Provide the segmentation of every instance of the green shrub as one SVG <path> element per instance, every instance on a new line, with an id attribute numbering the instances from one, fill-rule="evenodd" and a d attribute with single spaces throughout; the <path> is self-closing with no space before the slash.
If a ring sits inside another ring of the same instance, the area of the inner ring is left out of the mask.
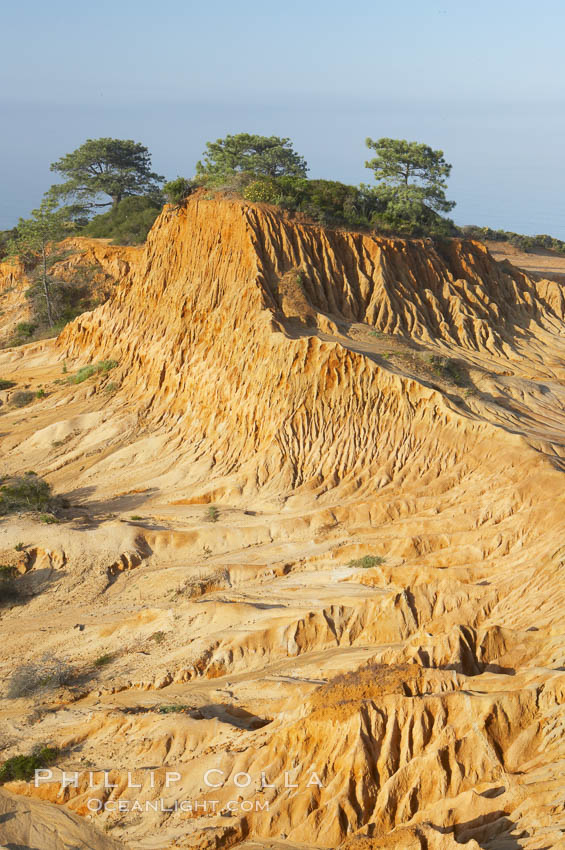
<path id="1" fill-rule="evenodd" d="M 28 405 L 34 400 L 35 396 L 34 392 L 28 391 L 18 391 L 13 394 L 11 398 L 11 403 L 16 407 L 21 408 Z"/>
<path id="2" fill-rule="evenodd" d="M 18 232 L 17 228 L 15 227 L 10 230 L 6 230 L 0 231 L 0 261 L 9 256 L 10 254 L 11 246 L 13 242 L 17 238 Z"/>
<path id="3" fill-rule="evenodd" d="M 1 379 L 0 380 L 0 390 L 5 390 L 13 388 L 17 384 L 14 382 L 9 380 Z"/>
<path id="4" fill-rule="evenodd" d="M 52 514 L 48 513 L 42 513 L 39 519 L 41 523 L 48 524 L 59 524 L 60 520 Z"/>
<path id="5" fill-rule="evenodd" d="M 445 218 L 424 204 L 404 203 L 397 193 L 382 188 L 348 185 L 338 181 L 319 179 L 309 179 L 301 175 L 288 175 L 273 177 L 247 171 L 240 171 L 235 173 L 219 171 L 199 174 L 197 178 L 199 184 L 213 190 L 209 197 L 214 197 L 214 191 L 239 196 L 251 202 L 274 204 L 293 213 L 300 213 L 325 226 L 334 226 L 352 229 L 379 230 L 393 235 L 446 237 L 459 235 L 460 231 L 451 219 Z"/>
<path id="6" fill-rule="evenodd" d="M 255 203 L 261 202 L 275 204 L 279 202 L 281 198 L 281 191 L 275 179 L 270 179 L 266 178 L 253 181 L 246 186 L 243 192 L 243 196 L 245 199 Z"/>
<path id="7" fill-rule="evenodd" d="M 334 181 L 320 179 L 310 180 L 303 177 L 285 177 L 257 180 L 249 184 L 243 195 L 249 200 L 266 201 L 277 204 L 288 210 L 302 213 L 322 224 L 367 228 L 371 227 L 371 215 L 381 207 L 374 191 Z"/>
<path id="8" fill-rule="evenodd" d="M 207 520 L 211 522 L 216 522 L 219 518 L 219 509 L 215 506 L 212 505 L 207 508 L 206 515 Z"/>
<path id="9" fill-rule="evenodd" d="M 15 330 L 15 336 L 25 339 L 29 339 L 34 333 L 38 326 L 36 323 L 30 322 L 21 322 L 16 325 Z"/>
<path id="10" fill-rule="evenodd" d="M 360 558 L 350 561 L 347 566 L 354 568 L 368 569 L 374 567 L 384 564 L 385 558 L 381 556 L 375 556 L 367 555 Z"/>
<path id="11" fill-rule="evenodd" d="M 241 197 L 247 185 L 257 179 L 255 175 L 249 172 L 233 172 L 227 173 L 217 172 L 219 173 L 202 174 L 195 178 L 198 185 L 204 187 L 211 191 L 205 197 L 206 200 L 211 200 L 215 198 L 217 194 L 222 195 Z"/>
<path id="12" fill-rule="evenodd" d="M 377 209 L 371 216 L 371 224 L 374 229 L 385 234 L 397 235 L 405 237 L 451 237 L 460 235 L 460 231 L 451 219 L 442 216 L 430 209 L 424 204 L 419 205 L 408 201 L 404 203 L 393 196 L 388 198 L 381 192 Z"/>
<path id="13" fill-rule="evenodd" d="M 114 244 L 128 245 L 141 244 L 146 240 L 149 231 L 162 208 L 162 198 L 145 196 L 132 196 L 121 199 L 117 206 L 109 211 L 94 217 L 82 230 L 83 234 L 99 238 L 110 238 Z"/>
<path id="14" fill-rule="evenodd" d="M 119 383 L 113 381 L 109 381 L 104 388 L 104 392 L 108 394 L 111 394 L 116 392 L 119 388 Z"/>
<path id="15" fill-rule="evenodd" d="M 0 515 L 21 511 L 32 510 L 40 511 L 49 507 L 51 500 L 51 487 L 47 482 L 33 474 L 22 477 L 15 477 L 0 485 Z"/>
<path id="16" fill-rule="evenodd" d="M 118 365 L 117 361 L 113 360 L 100 361 L 98 364 L 90 364 L 80 368 L 76 374 L 68 378 L 67 381 L 74 384 L 79 384 L 97 374 L 106 374 Z"/>
<path id="17" fill-rule="evenodd" d="M 68 379 L 70 383 L 78 384 L 86 380 L 91 377 L 95 374 L 96 370 L 94 365 L 89 365 L 87 366 L 81 367 L 75 375 Z"/>
<path id="18" fill-rule="evenodd" d="M 556 238 L 545 234 L 541 234 L 534 236 L 528 236 L 510 231 L 480 227 L 473 225 L 463 226 L 460 231 L 463 236 L 481 241 L 508 241 L 516 247 L 527 253 L 539 249 L 548 249 L 565 254 L 565 241 Z"/>
<path id="19" fill-rule="evenodd" d="M 53 765 L 59 755 L 58 748 L 41 745 L 37 745 L 29 755 L 16 755 L 5 761 L 0 768 L 0 783 L 17 780 L 29 781 L 34 777 L 35 771 Z"/>
<path id="20" fill-rule="evenodd" d="M 99 362 L 96 367 L 96 371 L 104 374 L 115 368 L 118 364 L 118 362 L 114 360 L 105 360 Z"/>
<path id="21" fill-rule="evenodd" d="M 301 202 L 299 209 L 324 224 L 344 224 L 350 226 L 360 226 L 364 227 L 370 225 L 370 215 L 376 208 L 376 201 L 373 195 L 361 189 L 340 182 L 320 179 L 308 181 L 304 198 Z"/>
<path id="22" fill-rule="evenodd" d="M 191 193 L 193 189 L 193 184 L 186 178 L 178 176 L 177 178 L 164 184 L 163 189 L 163 193 L 167 202 L 171 204 L 181 205 Z"/>
<path id="23" fill-rule="evenodd" d="M 38 400 L 47 396 L 47 394 L 44 389 L 38 389 L 40 390 L 36 391 L 35 396 Z"/>
<path id="24" fill-rule="evenodd" d="M 24 551 L 26 547 L 24 543 L 22 542 L 18 542 L 15 546 L 15 551 L 19 552 Z"/>

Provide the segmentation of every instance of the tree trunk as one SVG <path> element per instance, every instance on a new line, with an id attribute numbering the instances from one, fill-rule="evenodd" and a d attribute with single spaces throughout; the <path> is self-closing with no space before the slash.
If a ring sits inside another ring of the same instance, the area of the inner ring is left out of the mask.
<path id="1" fill-rule="evenodd" d="M 47 271 L 47 267 L 46 246 L 44 242 L 42 249 L 43 269 L 42 273 L 44 293 L 46 298 L 48 322 L 50 327 L 53 327 L 53 322 L 51 302 Z"/>

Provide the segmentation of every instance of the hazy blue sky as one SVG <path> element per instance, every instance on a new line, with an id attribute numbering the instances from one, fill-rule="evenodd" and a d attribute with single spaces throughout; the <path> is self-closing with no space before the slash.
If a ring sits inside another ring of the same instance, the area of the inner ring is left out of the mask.
<path id="1" fill-rule="evenodd" d="M 0 108 L 0 228 L 9 227 L 36 205 L 53 180 L 48 164 L 89 138 L 112 136 L 142 141 L 152 151 L 154 169 L 170 178 L 180 174 L 190 176 L 207 140 L 242 131 L 289 136 L 310 164 L 310 176 L 369 183 L 371 174 L 364 167 L 366 137 L 392 136 L 421 141 L 443 149 L 453 168 L 448 196 L 458 202 L 453 214 L 457 223 L 477 223 L 529 233 L 547 232 L 565 239 L 565 96 L 565 0 L 475 0 L 474 4 L 455 0 L 348 0 L 286 0 L 282 2 L 182 0 L 99 0 L 88 4 L 67 0 L 24 0 L 3 6 Z"/>

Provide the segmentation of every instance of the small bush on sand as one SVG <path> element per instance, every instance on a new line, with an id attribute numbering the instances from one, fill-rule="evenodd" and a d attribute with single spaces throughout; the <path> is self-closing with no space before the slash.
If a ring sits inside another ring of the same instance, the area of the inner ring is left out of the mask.
<path id="1" fill-rule="evenodd" d="M 113 360 L 105 360 L 100 362 L 97 364 L 90 364 L 80 368 L 76 374 L 68 378 L 69 383 L 79 384 L 97 374 L 106 374 L 118 365 L 117 361 Z"/>
<path id="2" fill-rule="evenodd" d="M 164 641 L 166 636 L 164 631 L 158 631 L 151 634 L 149 639 L 154 641 L 155 643 L 160 644 Z"/>
<path id="3" fill-rule="evenodd" d="M 16 383 L 12 381 L 3 379 L 0 379 L 0 390 L 5 390 L 10 389 L 15 386 L 16 386 Z"/>
<path id="4" fill-rule="evenodd" d="M 430 364 L 433 372 L 439 377 L 460 387 L 465 387 L 469 381 L 462 366 L 457 360 L 452 359 L 437 355 L 432 355 L 430 359 Z"/>
<path id="5" fill-rule="evenodd" d="M 86 380 L 94 375 L 96 371 L 94 365 L 88 365 L 80 368 L 76 374 L 70 378 L 69 377 L 69 382 L 73 383 L 78 384 Z"/>
<path id="6" fill-rule="evenodd" d="M 34 777 L 35 771 L 52 765 L 60 754 L 57 748 L 44 745 L 37 745 L 29 755 L 17 755 L 10 758 L 3 763 L 0 768 L 0 783 L 16 780 L 21 780 L 28 781 Z"/>
<path id="7" fill-rule="evenodd" d="M 12 675 L 8 690 L 8 698 L 15 698 L 24 697 L 41 690 L 55 689 L 64 685 L 70 684 L 76 675 L 75 669 L 66 662 L 54 656 L 44 655 L 40 661 L 24 664 L 17 668 Z"/>
<path id="8" fill-rule="evenodd" d="M 104 374 L 115 368 L 119 364 L 114 360 L 105 360 L 99 362 L 96 366 L 96 371 Z"/>
<path id="9" fill-rule="evenodd" d="M 162 705 L 157 709 L 158 713 L 162 714 L 177 713 L 183 713 L 187 712 L 191 710 L 190 706 L 180 704 L 176 705 Z"/>
<path id="10" fill-rule="evenodd" d="M 51 488 L 48 483 L 33 473 L 27 474 L 23 477 L 13 477 L 0 484 L 0 516 L 18 511 L 35 510 L 43 510 L 49 507 L 51 499 Z"/>
<path id="11" fill-rule="evenodd" d="M 57 517 L 50 513 L 42 513 L 39 519 L 41 523 L 48 524 L 57 524 L 61 521 Z"/>
<path id="12" fill-rule="evenodd" d="M 206 512 L 206 519 L 210 522 L 216 522 L 219 518 L 219 510 L 216 506 L 210 505 Z"/>
<path id="13" fill-rule="evenodd" d="M 355 568 L 368 569 L 377 566 L 379 566 L 385 562 L 385 558 L 381 556 L 375 556 L 367 555 L 357 559 L 351 560 L 348 564 L 349 567 Z"/>
<path id="14" fill-rule="evenodd" d="M 35 396 L 34 392 L 28 391 L 19 391 L 15 392 L 11 398 L 12 405 L 18 408 L 21 408 L 28 405 L 34 400 Z"/>

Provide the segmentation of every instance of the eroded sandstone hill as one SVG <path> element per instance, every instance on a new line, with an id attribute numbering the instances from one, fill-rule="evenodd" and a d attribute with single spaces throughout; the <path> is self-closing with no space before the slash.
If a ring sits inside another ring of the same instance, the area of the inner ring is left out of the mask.
<path id="1" fill-rule="evenodd" d="M 72 504 L 56 526 L 23 516 L 0 529 L 5 554 L 22 539 L 26 544 L 25 602 L 2 610 L 2 670 L 9 688 L 15 658 L 32 664 L 47 650 L 81 671 L 61 691 L 39 689 L 40 711 L 33 715 L 30 695 L 1 702 L 8 756 L 28 742 L 47 740 L 62 749 L 58 767 L 80 773 L 77 788 L 11 782 L 8 790 L 67 806 L 130 847 L 360 848 L 544 848 L 565 846 L 563 795 L 564 608 L 565 304 L 563 286 L 496 262 L 479 243 L 375 238 L 300 224 L 266 208 L 196 196 L 182 209 L 167 209 L 156 222 L 139 263 L 128 269 L 110 301 L 68 326 L 55 344 L 16 349 L 0 356 L 2 376 L 48 385 L 51 393 L 23 414 L 4 407 L 2 449 L 6 473 L 29 468 L 44 475 Z M 89 799 L 132 801 L 126 771 L 134 771 L 142 804 L 162 798 L 199 801 L 196 811 L 89 812 Z M 117 363 L 80 384 L 56 383 L 64 360 L 69 371 L 92 362 Z M 203 779 L 209 769 L 224 780 L 212 789 Z M 179 774 L 174 790 L 166 786 L 166 769 Z M 103 769 L 117 787 L 103 788 Z"/>
<path id="2" fill-rule="evenodd" d="M 484 439 L 510 445 L 506 437 L 454 407 L 437 390 L 387 368 L 361 344 L 340 334 L 355 322 L 389 335 L 400 335 L 460 356 L 479 369 L 495 360 L 501 372 L 528 373 L 532 359 L 544 375 L 563 374 L 561 362 L 542 362 L 543 343 L 560 330 L 565 307 L 563 288 L 555 282 L 530 280 L 522 271 L 501 269 L 478 243 L 448 242 L 442 254 L 431 244 L 372 238 L 296 225 L 269 213 L 235 203 L 195 200 L 184 210 L 165 213 L 149 237 L 142 271 L 108 305 L 70 325 L 58 343 L 67 358 L 100 359 L 115 355 L 131 400 L 153 421 L 183 422 L 182 431 L 201 456 L 214 455 L 214 473 L 234 474 L 248 462 L 238 486 L 267 484 L 279 493 L 301 484 L 332 486 L 359 471 L 387 476 L 391 462 L 398 466 L 398 446 L 409 440 L 430 442 L 421 454 L 436 456 L 439 431 L 445 441 L 453 429 L 464 451 Z"/>

